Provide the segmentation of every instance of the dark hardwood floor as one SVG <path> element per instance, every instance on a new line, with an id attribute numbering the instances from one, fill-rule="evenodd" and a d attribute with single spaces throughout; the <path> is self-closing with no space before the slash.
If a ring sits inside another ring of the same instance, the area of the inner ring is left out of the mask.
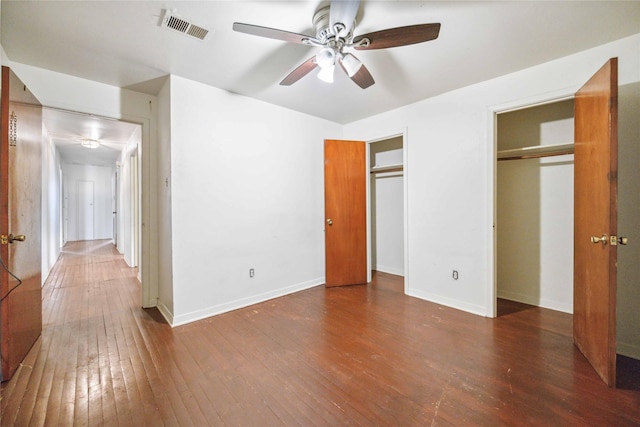
<path id="1" fill-rule="evenodd" d="M 128 268 L 107 242 L 76 242 L 66 246 L 43 290 L 43 333 L 12 380 L 1 385 L 1 425 L 124 425 L 229 425 L 252 426 L 291 425 L 496 426 L 500 425 L 583 426 L 640 426 L 640 391 L 636 389 L 608 389 L 571 342 L 571 315 L 515 303 L 501 302 L 500 318 L 488 319 L 405 296 L 401 278 L 378 272 L 372 285 L 325 289 L 318 287 L 172 329 L 163 320 L 156 309 L 139 309 L 139 290 L 135 269 Z M 628 384 L 637 384 L 630 376 Z"/>

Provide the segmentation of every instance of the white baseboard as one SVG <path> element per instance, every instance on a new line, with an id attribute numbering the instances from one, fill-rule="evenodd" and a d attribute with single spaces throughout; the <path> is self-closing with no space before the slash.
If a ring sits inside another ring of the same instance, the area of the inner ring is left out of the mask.
<path id="1" fill-rule="evenodd" d="M 466 302 L 453 299 L 415 289 L 407 289 L 406 294 L 418 298 L 435 303 L 467 312 L 485 317 L 486 313 L 485 307 L 480 305 L 470 304 Z"/>
<path id="2" fill-rule="evenodd" d="M 296 292 L 311 288 L 325 283 L 325 277 L 320 278 L 278 289 L 261 294 L 240 299 L 199 310 L 179 315 L 163 314 L 171 326 L 174 327 L 182 325 L 223 313 L 242 308 Z"/>
<path id="3" fill-rule="evenodd" d="M 640 346 L 633 344 L 629 344 L 618 341 L 616 345 L 616 352 L 621 355 L 635 359 L 640 360 Z"/>
<path id="4" fill-rule="evenodd" d="M 374 267 L 374 270 L 386 273 L 400 276 L 404 276 L 404 272 L 403 268 L 391 267 L 378 264 Z"/>
<path id="5" fill-rule="evenodd" d="M 169 325 L 173 325 L 173 315 L 166 305 L 162 303 L 158 302 L 156 306 L 157 310 L 158 309 Z"/>
<path id="6" fill-rule="evenodd" d="M 555 300 L 543 299 L 537 296 L 506 291 L 502 290 L 503 291 L 498 290 L 498 298 L 500 298 L 540 307 L 572 314 L 573 312 L 573 302 L 563 302 Z"/>

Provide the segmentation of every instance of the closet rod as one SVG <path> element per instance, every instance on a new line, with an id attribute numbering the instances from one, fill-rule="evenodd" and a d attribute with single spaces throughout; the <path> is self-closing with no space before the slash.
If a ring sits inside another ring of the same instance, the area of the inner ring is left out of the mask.
<path id="1" fill-rule="evenodd" d="M 508 160 L 529 159 L 571 154 L 574 154 L 574 143 L 569 143 L 565 144 L 548 145 L 527 147 L 498 151 L 497 156 L 497 161 Z"/>
<path id="2" fill-rule="evenodd" d="M 403 171 L 403 165 L 399 165 L 377 166 L 372 167 L 370 171 L 371 174 L 382 173 Z"/>

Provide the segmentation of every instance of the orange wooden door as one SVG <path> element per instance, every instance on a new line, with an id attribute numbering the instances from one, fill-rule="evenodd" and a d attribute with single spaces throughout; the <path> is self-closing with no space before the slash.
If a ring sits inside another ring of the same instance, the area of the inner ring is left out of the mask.
<path id="1" fill-rule="evenodd" d="M 574 240 L 574 342 L 608 386 L 615 386 L 616 372 L 616 278 L 617 246 L 609 238 L 617 234 L 617 58 L 612 58 L 575 94 L 575 123 Z"/>
<path id="2" fill-rule="evenodd" d="M 10 379 L 42 331 L 41 286 L 41 238 L 40 233 L 41 211 L 41 184 L 42 112 L 40 104 L 9 68 L 2 67 L 0 162 L 0 234 L 6 238 L 11 234 L 27 236 L 24 241 L 17 240 L 13 242 L 2 241 L 0 245 L 0 255 L 6 268 L 0 268 L 0 334 L 1 372 L 3 381 Z"/>
<path id="3" fill-rule="evenodd" d="M 360 284 L 367 283 L 366 199 L 366 180 L 368 175 L 365 162 L 366 150 L 365 142 L 355 141 L 325 140 L 324 152 L 325 164 L 325 247 L 326 287 Z"/>

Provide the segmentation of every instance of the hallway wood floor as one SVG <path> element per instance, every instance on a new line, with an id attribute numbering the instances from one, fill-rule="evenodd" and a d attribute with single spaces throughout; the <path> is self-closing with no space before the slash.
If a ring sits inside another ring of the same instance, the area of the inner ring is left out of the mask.
<path id="1" fill-rule="evenodd" d="M 13 378 L 1 386 L 1 426 L 144 425 L 337 426 L 341 425 L 446 426 L 475 425 L 613 426 L 640 425 L 640 389 L 613 389 L 607 389 L 572 343 L 570 315 L 515 303 L 502 302 L 500 318 L 488 319 L 402 295 L 402 278 L 378 272 L 372 285 L 328 289 L 318 287 L 172 329 L 164 322 L 156 309 L 139 309 L 139 287 L 135 269 L 128 268 L 108 241 L 69 243 L 43 288 L 43 333 Z M 626 377 L 632 388 L 639 383 Z"/>

